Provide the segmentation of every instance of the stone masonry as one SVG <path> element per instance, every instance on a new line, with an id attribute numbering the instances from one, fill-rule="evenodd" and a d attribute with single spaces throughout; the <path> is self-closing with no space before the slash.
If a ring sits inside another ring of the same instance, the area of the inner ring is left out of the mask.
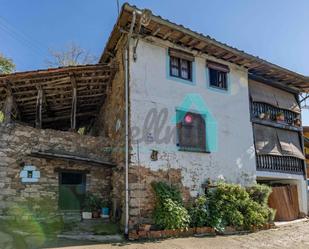
<path id="1" fill-rule="evenodd" d="M 30 155 L 31 151 L 58 151 L 62 153 L 76 155 L 83 157 L 108 161 L 110 160 L 110 154 L 107 141 L 101 137 L 93 137 L 80 135 L 76 133 L 51 130 L 43 130 L 17 124 L 12 124 L 8 125 L 0 124 L 0 214 L 9 206 L 28 197 L 33 197 L 48 196 L 55 200 L 54 204 L 58 204 L 58 190 L 59 184 L 58 173 L 54 169 L 69 170 L 85 170 L 89 172 L 86 176 L 86 190 L 96 194 L 100 194 L 104 199 L 109 199 L 112 188 L 111 181 L 112 169 L 108 167 L 92 165 L 84 162 L 74 162 L 61 159 L 55 159 L 37 158 Z M 40 172 L 40 177 L 37 183 L 22 183 L 19 174 L 24 164 L 28 164 L 35 165 Z"/>

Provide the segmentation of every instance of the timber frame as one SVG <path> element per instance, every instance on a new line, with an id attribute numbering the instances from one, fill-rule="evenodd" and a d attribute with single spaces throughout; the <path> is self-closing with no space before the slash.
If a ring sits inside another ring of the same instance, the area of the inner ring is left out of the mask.
<path id="1" fill-rule="evenodd" d="M 78 66 L 74 66 L 16 73 L 4 75 L 0 75 L 0 109 L 4 114 L 5 118 L 4 122 L 8 123 L 14 120 L 29 124 L 39 128 L 52 128 L 64 130 L 75 130 L 97 116 L 106 96 L 106 90 L 118 67 L 113 63 L 107 64 L 102 64 Z"/>
<path id="2" fill-rule="evenodd" d="M 137 23 L 139 23 L 139 27 L 135 27 L 134 37 L 139 38 L 147 38 L 154 37 L 168 41 L 176 45 L 189 49 L 198 53 L 204 53 L 214 57 L 220 59 L 230 62 L 247 69 L 249 74 L 272 81 L 281 86 L 292 89 L 298 92 L 309 92 L 309 77 L 299 74 L 242 51 L 228 45 L 220 42 L 210 37 L 184 27 L 184 26 L 173 23 L 170 21 L 159 16 L 153 15 L 150 10 L 142 10 L 130 5 L 126 3 L 123 6 L 120 14 L 101 57 L 99 62 L 104 63 L 109 62 L 113 57 L 114 51 L 118 40 L 122 33 L 128 33 L 132 18 L 132 14 L 135 10 L 137 14 Z M 143 13 L 149 14 L 149 22 L 140 28 L 140 20 Z"/>

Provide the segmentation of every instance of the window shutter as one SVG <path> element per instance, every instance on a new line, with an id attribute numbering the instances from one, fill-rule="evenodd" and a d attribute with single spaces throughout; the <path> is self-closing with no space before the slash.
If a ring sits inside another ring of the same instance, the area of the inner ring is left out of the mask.
<path id="1" fill-rule="evenodd" d="M 179 121 L 177 125 L 178 135 L 179 144 L 180 148 L 186 150 L 201 151 L 205 151 L 206 149 L 206 138 L 205 121 L 203 117 L 199 114 L 180 112 L 179 112 L 177 116 L 182 118 L 177 120 Z M 184 119 L 185 119 L 186 115 L 188 115 L 192 116 L 192 120 L 190 123 L 186 123 Z"/>
<path id="2" fill-rule="evenodd" d="M 194 56 L 191 54 L 183 51 L 170 48 L 169 51 L 169 55 L 174 57 L 182 59 L 193 62 L 194 60 Z"/>
<path id="3" fill-rule="evenodd" d="M 206 66 L 209 68 L 223 72 L 228 73 L 230 72 L 230 70 L 228 66 L 226 65 L 221 64 L 213 61 L 207 60 L 206 62 Z"/>

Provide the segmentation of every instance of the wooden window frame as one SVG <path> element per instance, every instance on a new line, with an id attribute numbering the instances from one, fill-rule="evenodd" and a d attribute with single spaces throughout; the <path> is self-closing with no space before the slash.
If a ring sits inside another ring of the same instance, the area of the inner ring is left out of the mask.
<path id="1" fill-rule="evenodd" d="M 224 91 L 228 91 L 229 90 L 228 79 L 228 74 L 230 71 L 229 67 L 226 65 L 218 63 L 213 61 L 207 60 L 206 62 L 207 70 L 208 68 L 209 87 L 217 89 Z M 224 86 L 219 86 L 219 76 L 221 73 L 223 78 L 224 76 L 223 85 Z M 214 83 L 212 77 L 211 77 L 215 72 L 216 76 L 216 83 Z"/>
<path id="2" fill-rule="evenodd" d="M 228 74 L 227 72 L 223 72 L 217 69 L 209 68 L 208 67 L 209 77 L 209 86 L 213 88 L 219 89 L 224 91 L 228 91 Z M 219 74 L 220 74 L 224 75 L 224 79 L 223 86 L 219 86 L 219 79 L 218 81 Z M 211 71 L 213 71 L 216 73 L 216 77 L 217 79 L 216 78 L 217 83 L 215 85 L 212 80 L 212 75 Z"/>
<path id="3" fill-rule="evenodd" d="M 175 56 L 169 55 L 170 56 L 169 71 L 171 77 L 174 77 L 189 81 L 191 81 L 191 83 L 193 78 L 192 75 L 192 61 L 181 58 Z M 188 77 L 183 77 L 181 72 L 182 70 L 181 66 L 183 62 L 186 62 L 188 66 Z M 178 71 L 178 75 L 173 74 L 172 72 L 172 68 L 174 67 L 176 67 L 172 65 L 172 59 L 177 59 L 178 63 L 178 68 L 177 66 Z"/>
<path id="4" fill-rule="evenodd" d="M 197 152 L 207 153 L 206 146 L 206 122 L 204 117 L 203 114 L 181 111 L 176 111 L 179 112 L 184 113 L 184 115 L 181 120 L 177 123 L 177 134 L 178 140 L 177 147 L 178 145 L 180 151 Z M 199 120 L 203 123 L 198 125 L 200 126 L 194 128 L 198 129 L 199 137 L 198 144 L 197 144 L 193 146 L 189 146 L 183 145 L 186 143 L 182 143 L 183 138 L 182 137 L 181 130 L 183 127 L 187 127 L 191 125 L 189 124 L 185 124 L 185 120 L 184 120 L 187 115 L 191 115 L 194 118 L 199 118 Z M 201 126 L 203 127 L 201 129 L 200 125 Z"/>

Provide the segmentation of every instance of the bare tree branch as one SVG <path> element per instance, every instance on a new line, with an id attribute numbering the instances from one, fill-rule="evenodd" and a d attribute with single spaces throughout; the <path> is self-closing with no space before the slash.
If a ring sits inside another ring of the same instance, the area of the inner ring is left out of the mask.
<path id="1" fill-rule="evenodd" d="M 67 46 L 65 50 L 61 51 L 56 51 L 52 49 L 49 49 L 50 58 L 49 58 L 45 61 L 48 67 L 56 67 L 71 66 L 89 64 L 93 64 L 97 62 L 97 58 L 93 55 L 91 55 L 89 51 L 82 48 L 78 45 L 73 42 Z"/>

